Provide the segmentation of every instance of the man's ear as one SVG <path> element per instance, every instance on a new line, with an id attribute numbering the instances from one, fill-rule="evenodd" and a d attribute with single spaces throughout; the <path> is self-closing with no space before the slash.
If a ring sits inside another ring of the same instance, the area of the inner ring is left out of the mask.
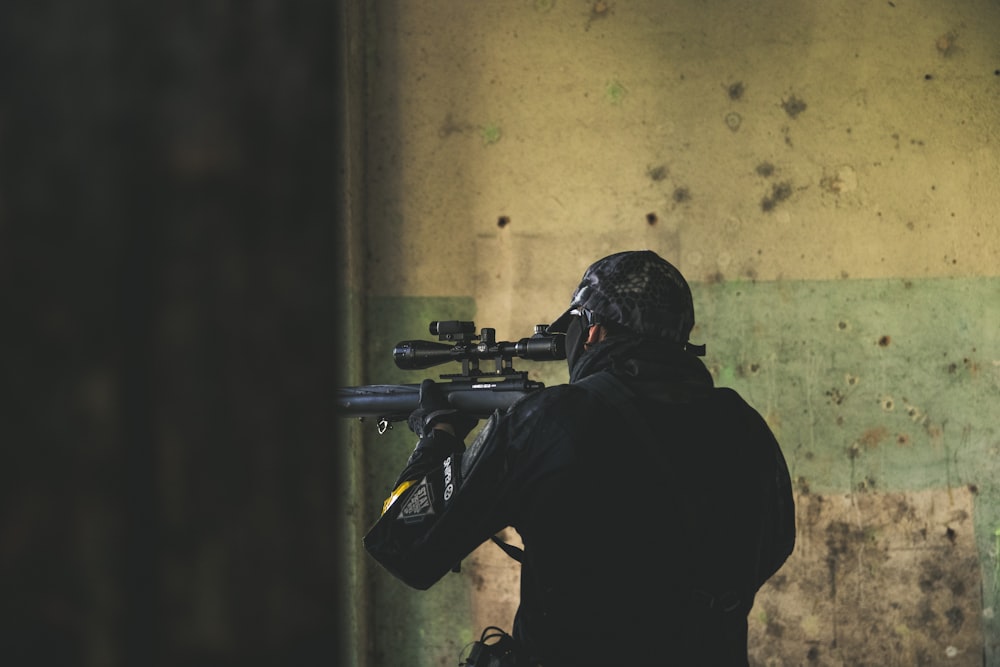
<path id="1" fill-rule="evenodd" d="M 601 324 L 591 325 L 588 331 L 588 335 L 584 345 L 592 345 L 604 340 L 607 336 L 607 331 Z"/>

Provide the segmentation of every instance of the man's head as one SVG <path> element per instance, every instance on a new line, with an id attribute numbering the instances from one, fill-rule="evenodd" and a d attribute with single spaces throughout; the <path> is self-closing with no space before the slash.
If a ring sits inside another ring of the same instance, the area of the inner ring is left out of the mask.
<path id="1" fill-rule="evenodd" d="M 588 268 L 572 297 L 569 309 L 549 326 L 549 333 L 570 333 L 571 323 L 580 322 L 582 336 L 586 341 L 591 326 L 603 324 L 610 334 L 622 333 L 642 336 L 686 346 L 695 321 L 692 295 L 686 280 L 678 269 L 652 251 L 642 250 L 615 253 L 597 261 Z M 568 334 L 567 341 L 568 355 L 574 346 Z M 571 368 L 576 360 L 570 359 Z"/>

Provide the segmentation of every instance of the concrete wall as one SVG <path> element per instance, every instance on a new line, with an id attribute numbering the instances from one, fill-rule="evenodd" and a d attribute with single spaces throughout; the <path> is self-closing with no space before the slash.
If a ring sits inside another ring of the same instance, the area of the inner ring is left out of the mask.
<path id="1" fill-rule="evenodd" d="M 368 382 L 418 382 L 422 375 L 393 368 L 389 352 L 398 340 L 426 337 L 430 319 L 471 319 L 514 341 L 561 312 L 587 264 L 615 250 L 651 248 L 678 265 L 693 284 L 698 322 L 692 339 L 708 344 L 707 362 L 718 384 L 737 388 L 765 415 L 785 449 L 796 484 L 800 540 L 791 561 L 763 591 L 750 618 L 752 665 L 1000 665 L 1000 625 L 993 614 L 1000 600 L 1000 436 L 995 419 L 1000 383 L 1000 234 L 994 220 L 1000 208 L 1000 6 L 993 0 L 851 2 L 639 0 L 509 0 L 410 2 L 375 0 L 367 4 L 367 142 L 365 290 Z M 373 665 L 449 665 L 488 623 L 509 627 L 516 601 L 517 569 L 489 544 L 428 593 L 411 591 L 376 568 L 371 585 Z M 380 437 L 366 431 L 367 520 L 371 519 L 414 441 L 405 427 Z M 547 384 L 566 381 L 563 364 L 523 364 Z"/>

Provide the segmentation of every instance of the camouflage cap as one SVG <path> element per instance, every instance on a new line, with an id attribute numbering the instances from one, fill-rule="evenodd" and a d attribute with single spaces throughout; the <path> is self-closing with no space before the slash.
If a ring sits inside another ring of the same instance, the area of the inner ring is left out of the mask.
<path id="1" fill-rule="evenodd" d="M 689 285 L 678 269 L 651 250 L 621 252 L 610 255 L 592 264 L 585 273 L 571 300 L 570 308 L 548 327 L 550 332 L 565 332 L 575 309 L 587 309 L 606 321 L 615 322 L 638 334 L 666 339 L 685 344 L 695 323 L 693 301 Z"/>

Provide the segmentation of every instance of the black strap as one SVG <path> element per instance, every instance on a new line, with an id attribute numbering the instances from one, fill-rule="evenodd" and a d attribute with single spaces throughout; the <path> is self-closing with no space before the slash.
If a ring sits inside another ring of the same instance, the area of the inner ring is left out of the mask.
<path id="1" fill-rule="evenodd" d="M 508 543 L 493 535 L 490 539 L 506 553 L 510 557 L 520 563 L 523 563 L 523 549 Z"/>

